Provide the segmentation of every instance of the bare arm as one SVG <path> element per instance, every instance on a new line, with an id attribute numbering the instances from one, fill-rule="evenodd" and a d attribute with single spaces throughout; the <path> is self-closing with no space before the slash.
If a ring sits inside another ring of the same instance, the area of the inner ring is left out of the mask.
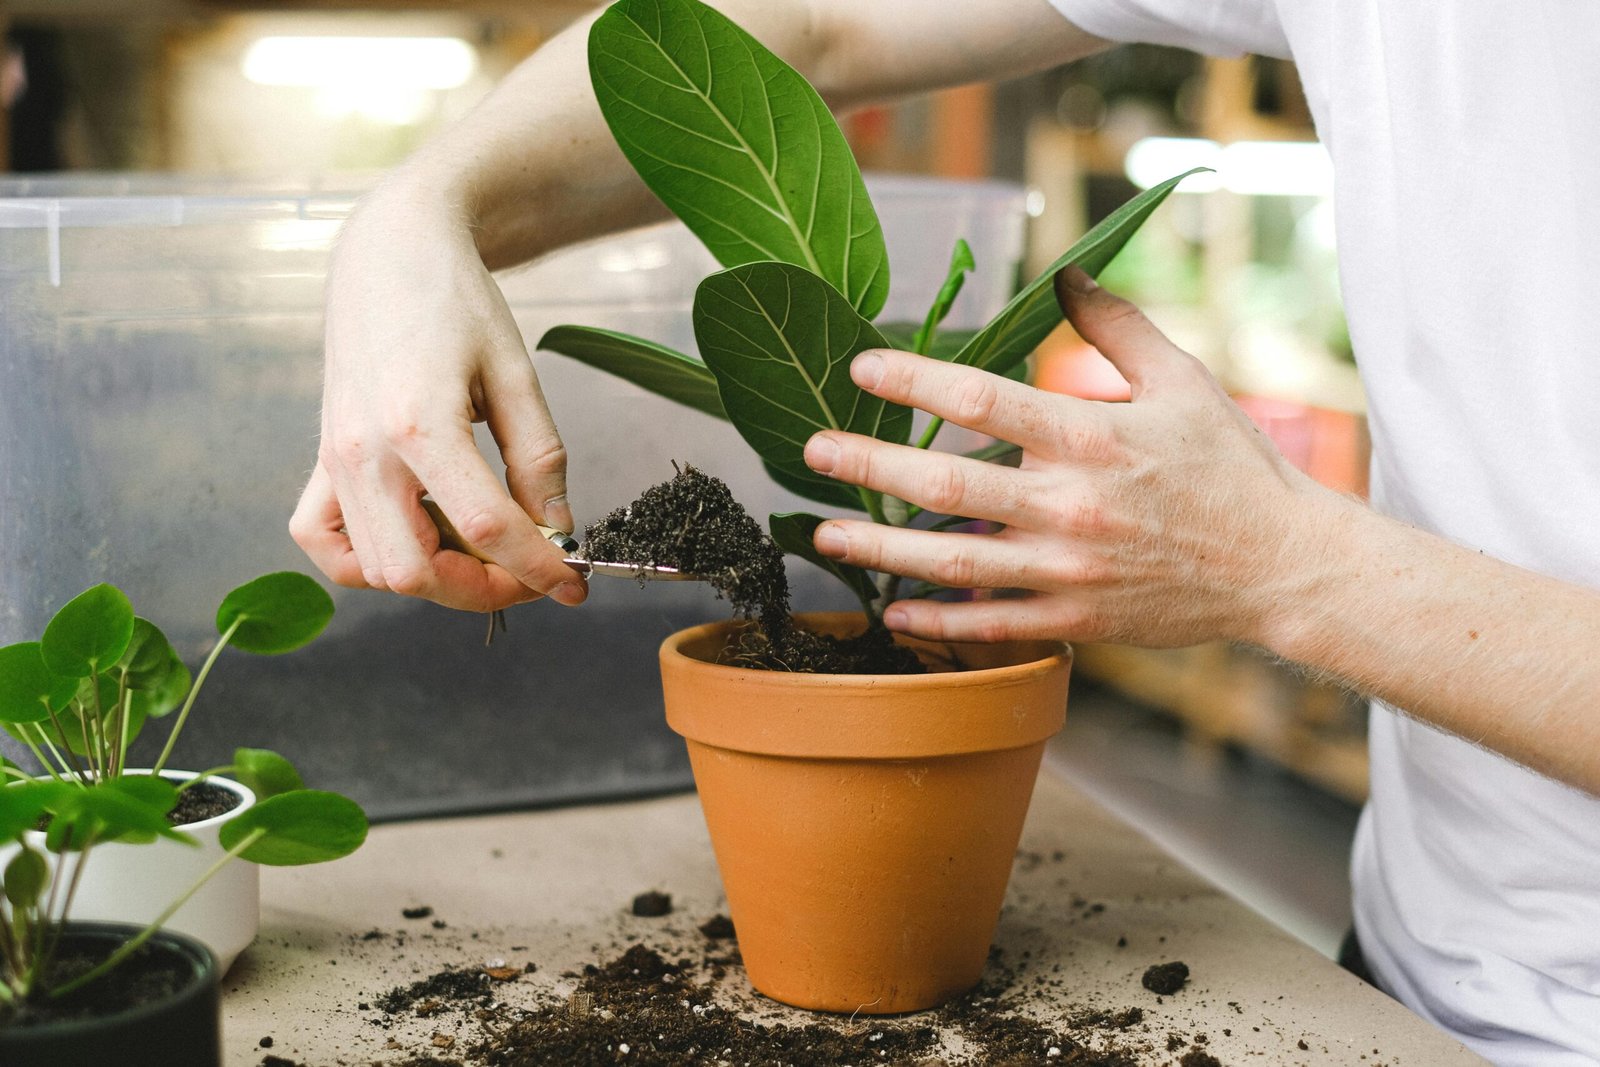
<path id="1" fill-rule="evenodd" d="M 548 593 L 564 604 L 582 602 L 584 585 L 534 527 L 536 521 L 570 531 L 573 519 L 566 497 L 566 455 L 509 310 L 488 272 L 527 260 L 569 242 L 648 221 L 661 211 L 614 144 L 589 87 L 585 45 L 591 17 L 563 32 L 518 68 L 475 111 L 421 150 L 361 203 L 341 236 L 329 278 L 323 430 L 318 464 L 290 526 L 296 541 L 340 585 L 391 589 L 463 608 L 489 610 Z M 813 0 L 809 3 L 718 0 L 716 5 L 807 75 L 832 104 L 848 104 L 978 79 L 1011 76 L 1072 59 L 1105 46 L 1064 20 L 1043 0 L 976 0 L 934 5 L 912 0 Z M 443 549 L 418 500 L 429 491 L 462 535 L 494 563 Z M 472 445 L 472 423 L 486 420 L 508 465 L 504 489 Z"/>
<path id="2" fill-rule="evenodd" d="M 823 473 L 878 489 L 939 512 L 989 518 L 1007 525 L 996 536 L 899 530 L 856 521 L 833 521 L 818 527 L 816 547 L 831 557 L 946 584 L 1031 590 L 1029 598 L 952 603 L 901 601 L 884 612 L 890 627 L 923 636 L 986 640 L 1027 635 L 1170 646 L 1221 638 L 1248 642 L 1351 683 L 1410 714 L 1592 794 L 1600 789 L 1600 593 L 1526 571 L 1398 523 L 1323 487 L 1289 466 L 1197 361 L 1172 345 L 1134 307 L 1081 280 L 1070 300 L 1074 325 L 1116 365 L 1133 386 L 1133 403 L 1110 406 L 1049 394 L 978 371 L 902 353 L 864 354 L 851 366 L 854 381 L 876 394 L 1024 446 L 1024 462 L 1015 470 L 838 433 L 819 434 L 807 445 L 807 462 Z"/>

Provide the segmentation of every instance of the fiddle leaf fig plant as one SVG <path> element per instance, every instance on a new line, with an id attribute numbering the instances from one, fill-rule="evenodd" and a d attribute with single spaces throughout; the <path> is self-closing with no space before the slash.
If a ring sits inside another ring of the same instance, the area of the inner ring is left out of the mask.
<path id="1" fill-rule="evenodd" d="M 895 347 L 1005 375 L 1024 375 L 1026 358 L 1063 319 L 1051 282 L 1070 265 L 1096 276 L 1190 171 L 1143 191 L 1103 220 L 1014 296 L 990 322 L 975 332 L 940 329 L 976 262 L 965 240 L 957 240 L 945 280 L 920 323 L 875 323 L 889 292 L 890 273 L 883 231 L 845 138 L 815 89 L 798 73 L 725 16 L 696 0 L 617 0 L 593 23 L 588 44 L 590 74 L 600 108 L 618 144 L 647 186 L 696 234 L 724 269 L 699 283 L 692 314 L 699 358 L 644 339 L 590 327 L 563 324 L 547 332 L 538 344 L 734 425 L 780 486 L 808 500 L 902 526 L 919 518 L 918 509 L 868 489 L 851 487 L 813 473 L 801 457 L 806 440 L 819 429 L 843 430 L 898 444 L 911 444 L 912 412 L 859 390 L 848 377 L 848 361 L 866 348 Z M 899 579 L 822 559 L 809 545 L 820 516 L 799 512 L 771 516 L 771 533 L 781 548 L 821 565 L 850 588 L 875 626 Z M 930 448 L 942 426 L 936 418 L 919 435 L 914 447 Z M 935 516 L 934 526 L 957 524 L 960 516 Z"/>
<path id="2" fill-rule="evenodd" d="M 218 637 L 194 678 L 160 628 L 135 613 L 126 595 L 109 584 L 96 585 L 66 603 L 48 623 L 40 640 L 0 647 L 0 726 L 31 751 L 40 768 L 33 773 L 0 758 L 0 850 L 4 903 L 0 903 L 0 1027 L 26 1017 L 30 1001 L 65 996 L 121 964 L 219 870 L 236 858 L 267 865 L 296 865 L 328 861 L 353 852 L 366 837 L 367 819 L 357 803 L 335 793 L 307 789 L 290 761 L 266 749 L 238 748 L 230 765 L 212 768 L 177 784 L 161 775 L 205 681 L 226 646 L 270 656 L 297 650 L 320 634 L 333 616 L 333 601 L 317 582 L 302 573 L 284 572 L 259 577 L 227 594 L 216 615 Z M 193 845 L 198 842 L 168 819 L 183 791 L 222 772 L 231 774 L 257 794 L 257 802 L 223 826 L 219 834 L 225 853 L 158 917 L 91 970 L 59 981 L 51 971 L 58 942 L 92 849 L 110 843 L 137 845 L 165 839 Z M 148 720 L 176 714 L 159 757 L 150 770 L 131 770 L 127 751 Z"/>

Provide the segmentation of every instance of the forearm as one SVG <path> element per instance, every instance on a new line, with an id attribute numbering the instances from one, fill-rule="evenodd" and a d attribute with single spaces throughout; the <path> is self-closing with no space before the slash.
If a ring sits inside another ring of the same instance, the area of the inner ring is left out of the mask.
<path id="1" fill-rule="evenodd" d="M 606 128 L 588 80 L 586 43 L 593 14 L 563 31 L 517 68 L 470 114 L 425 146 L 392 175 L 362 209 L 365 214 L 384 213 L 386 226 L 417 210 L 440 210 L 472 229 L 485 262 L 493 269 L 514 265 L 565 244 L 663 217 L 665 212 L 634 174 Z M 974 0 L 961 4 L 928 5 L 918 0 L 775 2 L 771 0 L 713 0 L 713 4 L 806 75 L 834 108 L 986 78 L 1017 75 L 1087 54 L 1105 44 L 1073 28 L 1042 0 Z"/>
<path id="2" fill-rule="evenodd" d="M 1296 521 L 1300 534 L 1284 545 L 1287 580 L 1275 589 L 1277 607 L 1267 614 L 1258 642 L 1283 657 L 1335 676 L 1409 714 L 1588 792 L 1600 794 L 1600 617 L 1600 592 L 1561 582 L 1466 549 L 1384 517 L 1353 502 L 1329 497 Z"/>

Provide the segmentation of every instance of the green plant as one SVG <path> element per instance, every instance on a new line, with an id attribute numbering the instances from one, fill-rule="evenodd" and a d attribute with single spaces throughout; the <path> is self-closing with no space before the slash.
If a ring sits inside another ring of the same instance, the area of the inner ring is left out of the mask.
<path id="1" fill-rule="evenodd" d="M 320 634 L 333 614 L 333 602 L 315 580 L 289 571 L 260 577 L 228 593 L 217 612 L 218 638 L 194 679 L 159 627 L 135 615 L 127 596 L 109 584 L 96 585 L 61 607 L 38 640 L 0 647 L 0 725 L 32 751 L 42 770 L 34 775 L 0 758 L 0 841 L 15 845 L 0 877 L 0 1023 L 32 997 L 60 997 L 118 966 L 221 868 L 236 858 L 268 865 L 298 865 L 335 859 L 354 851 L 366 837 L 367 819 L 358 804 L 338 794 L 306 789 L 289 760 L 265 749 L 239 748 L 230 766 L 213 768 L 178 786 L 159 776 L 222 648 L 231 645 L 256 654 L 280 654 L 299 648 Z M 194 837 L 172 827 L 167 817 L 184 789 L 222 771 L 230 773 L 257 793 L 258 802 L 226 823 L 219 832 L 225 853 L 154 921 L 94 969 L 45 988 L 62 928 L 92 850 L 103 843 L 144 844 L 163 838 L 196 845 Z M 179 712 L 151 771 L 129 773 L 127 751 L 149 719 L 164 717 Z M 43 853 L 28 834 L 44 826 Z"/>
<path id="2" fill-rule="evenodd" d="M 1050 283 L 1069 264 L 1096 275 L 1187 173 L 1143 192 L 1112 213 L 1020 291 L 993 320 L 977 331 L 939 330 L 974 263 L 968 244 L 958 240 L 944 282 L 922 323 L 874 323 L 888 294 L 889 268 L 882 228 L 844 137 L 817 92 L 799 74 L 730 20 L 697 0 L 618 0 L 593 24 L 588 41 L 591 78 L 602 112 L 619 146 L 647 185 L 700 239 L 726 269 L 703 279 L 692 312 L 700 359 L 628 334 L 567 324 L 546 332 L 538 347 L 562 353 L 703 412 L 732 422 L 780 485 L 813 502 L 866 512 L 875 522 L 905 525 L 919 518 L 916 508 L 868 489 L 853 489 L 811 472 L 801 457 L 806 440 L 819 429 L 845 430 L 900 444 L 910 443 L 912 411 L 863 393 L 848 377 L 847 362 L 868 348 L 896 347 L 1001 374 L 1024 374 L 1026 357 L 1063 318 Z M 816 514 L 772 515 L 770 529 L 778 546 L 827 569 L 848 585 L 873 623 L 898 590 L 898 579 L 822 558 L 811 546 Z M 930 448 L 941 427 L 934 419 L 914 444 Z M 979 458 L 997 459 L 1016 450 L 1002 445 L 983 450 Z M 922 519 L 946 527 L 964 521 L 957 515 Z"/>

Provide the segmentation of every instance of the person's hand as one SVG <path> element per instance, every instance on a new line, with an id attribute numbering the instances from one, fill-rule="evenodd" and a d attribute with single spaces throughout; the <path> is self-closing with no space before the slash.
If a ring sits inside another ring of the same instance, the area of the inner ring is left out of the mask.
<path id="1" fill-rule="evenodd" d="M 992 641 L 1023 637 L 1120 641 L 1151 646 L 1178 646 L 1216 638 L 1252 640 L 1264 625 L 1274 597 L 1296 586 L 1292 545 L 1313 501 L 1331 495 L 1289 465 L 1196 359 L 1178 349 L 1136 309 L 1075 271 L 1069 278 L 1069 318 L 1080 334 L 1099 349 L 1132 384 L 1131 404 L 1106 404 L 1046 393 L 993 374 L 903 352 L 872 351 L 854 358 L 852 380 L 874 394 L 1023 447 L 1018 469 L 837 432 L 819 432 L 806 444 L 805 461 L 820 473 L 893 495 L 935 513 L 993 520 L 1005 528 L 994 535 L 892 528 L 864 521 L 828 521 L 817 528 L 814 547 L 828 558 L 954 587 L 1026 590 L 1031 596 L 950 603 L 907 599 L 887 607 L 883 622 L 892 629 L 934 639 Z"/>
<path id="2" fill-rule="evenodd" d="M 563 553 L 540 534 L 535 520 L 567 532 L 573 529 L 565 482 L 566 456 L 519 332 L 503 296 L 481 260 L 468 227 L 440 210 L 379 196 L 361 205 L 341 236 L 328 281 L 324 409 L 318 462 L 289 526 L 292 536 L 328 578 L 343 586 L 387 589 L 468 610 L 490 611 L 547 594 L 565 605 L 582 603 L 587 589 L 579 573 L 562 563 Z M 489 561 L 440 547 L 438 531 L 419 503 L 424 492 L 431 496 L 466 541 Z M 474 445 L 472 424 L 486 420 L 506 462 L 509 495 Z"/>

